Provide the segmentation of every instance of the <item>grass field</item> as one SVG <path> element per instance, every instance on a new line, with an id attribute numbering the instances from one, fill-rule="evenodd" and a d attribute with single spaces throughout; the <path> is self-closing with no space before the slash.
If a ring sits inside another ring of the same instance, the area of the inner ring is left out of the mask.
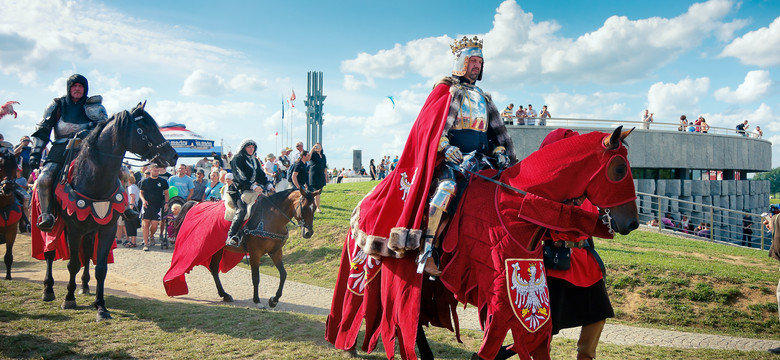
<path id="1" fill-rule="evenodd" d="M 41 287 L 39 283 L 0 280 L 0 358 L 85 358 L 196 359 L 234 358 L 271 359 L 337 359 L 343 356 L 323 339 L 325 317 L 227 306 L 174 302 L 107 296 L 114 320 L 95 324 L 95 310 L 85 305 L 74 311 L 59 310 L 59 300 L 48 304 L 40 301 Z M 656 232 L 637 231 L 611 240 L 597 239 L 597 247 L 608 268 L 607 284 L 617 317 L 608 322 L 686 331 L 780 340 L 780 329 L 774 295 L 778 274 L 777 262 L 767 257 L 766 252 L 668 236 Z M 330 185 L 325 188 L 322 201 L 324 212 L 317 215 L 314 238 L 304 240 L 294 232 L 285 248 L 288 279 L 328 287 L 333 286 L 344 236 L 352 208 L 376 182 Z M 774 359 L 774 354 L 755 352 L 614 345 L 602 343 L 599 347 L 599 359 Z M 447 330 L 431 329 L 426 332 L 438 359 L 467 359 L 480 346 L 481 332 L 465 330 L 462 345 Z M 555 359 L 575 357 L 576 342 L 555 338 L 551 355 Z M 372 355 L 360 354 L 363 359 L 385 359 L 382 343 Z M 276 276 L 276 271 L 267 258 L 261 271 Z M 89 304 L 93 297 L 77 295 L 78 304 Z M 63 295 L 66 289 L 59 287 L 54 291 Z"/>

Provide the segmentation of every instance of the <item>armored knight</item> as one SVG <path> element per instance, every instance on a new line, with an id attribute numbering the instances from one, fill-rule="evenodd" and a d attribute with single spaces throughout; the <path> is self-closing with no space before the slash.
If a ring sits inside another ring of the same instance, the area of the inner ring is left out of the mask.
<path id="1" fill-rule="evenodd" d="M 235 205 L 236 211 L 230 227 L 226 241 L 227 246 L 239 247 L 241 241 L 240 230 L 248 210 L 248 206 L 242 198 L 243 193 L 252 191 L 261 193 L 265 190 L 272 190 L 272 184 L 269 183 L 260 162 L 255 156 L 257 149 L 257 143 L 250 139 L 244 139 L 238 147 L 239 151 L 231 160 L 231 168 L 234 174 L 233 183 L 227 188 L 227 193 L 231 198 Z"/>
<path id="2" fill-rule="evenodd" d="M 41 209 L 41 214 L 37 220 L 37 227 L 42 231 L 51 231 L 55 221 L 52 211 L 53 184 L 68 156 L 68 151 L 72 151 L 71 155 L 75 156 L 79 148 L 79 139 L 85 137 L 92 128 L 102 121 L 106 121 L 108 117 L 100 95 L 88 97 L 88 80 L 80 74 L 74 74 L 67 79 L 67 96 L 55 98 L 45 111 L 43 118 L 36 126 L 36 131 L 32 134 L 33 148 L 30 157 L 30 163 L 32 170 L 39 167 L 43 150 L 49 142 L 52 131 L 54 132 L 54 139 L 46 160 L 42 168 L 38 179 L 37 192 Z"/>
<path id="3" fill-rule="evenodd" d="M 434 181 L 428 209 L 428 220 L 424 237 L 424 246 L 418 257 L 418 274 L 424 270 L 431 275 L 439 274 L 430 256 L 435 248 L 435 239 L 442 226 L 444 216 L 454 211 L 458 200 L 468 184 L 468 176 L 452 170 L 457 164 L 471 171 L 478 171 L 485 166 L 478 161 L 463 165 L 463 154 L 475 153 L 478 157 L 493 158 L 498 168 L 503 169 L 516 161 L 511 139 L 507 134 L 498 110 L 490 97 L 474 84 L 482 78 L 484 60 L 482 53 L 483 42 L 475 36 L 471 39 L 464 37 L 450 46 L 456 58 L 451 77 L 443 79 L 439 83 L 450 83 L 451 100 L 446 123 L 439 140 L 438 152 L 442 155 L 447 164 L 436 171 Z"/>

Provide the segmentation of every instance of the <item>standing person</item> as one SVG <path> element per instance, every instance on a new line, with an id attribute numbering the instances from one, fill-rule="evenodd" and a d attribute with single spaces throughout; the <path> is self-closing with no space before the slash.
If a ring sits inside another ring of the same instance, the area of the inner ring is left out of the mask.
<path id="1" fill-rule="evenodd" d="M 328 179 L 327 162 L 327 158 L 323 151 L 321 143 L 317 142 L 314 145 L 310 154 L 310 160 L 308 161 L 309 169 L 309 181 L 308 183 L 310 192 L 320 190 L 327 184 Z M 320 207 L 320 194 L 315 195 L 316 212 L 321 212 Z"/>
<path id="2" fill-rule="evenodd" d="M 273 153 L 269 153 L 265 158 L 265 162 L 263 164 L 263 169 L 267 179 L 267 183 L 273 184 L 275 183 L 276 171 L 276 157 Z"/>
<path id="3" fill-rule="evenodd" d="M 220 190 L 221 190 L 224 184 L 219 180 L 219 176 L 220 176 L 218 171 L 212 171 L 209 177 L 210 181 L 207 185 L 204 195 L 204 201 L 216 201 L 221 200 L 221 194 Z"/>
<path id="4" fill-rule="evenodd" d="M 749 127 L 748 122 L 748 120 L 745 120 L 741 123 L 740 123 L 736 126 L 737 132 L 738 133 L 743 136 L 747 136 L 746 130 L 747 131 Z"/>
<path id="5" fill-rule="evenodd" d="M 307 183 L 309 179 L 307 164 L 310 158 L 309 151 L 303 150 L 300 156 L 291 169 L 292 173 L 292 184 L 295 189 L 300 189 L 305 190 L 308 184 Z"/>
<path id="6" fill-rule="evenodd" d="M 204 169 L 200 168 L 196 171 L 195 179 L 193 181 L 193 186 L 194 186 L 191 200 L 194 200 L 199 202 L 204 200 L 205 190 L 208 183 L 205 179 L 205 174 Z"/>
<path id="7" fill-rule="evenodd" d="M 780 215 L 776 214 L 770 217 L 765 214 L 764 218 L 763 223 L 770 232 L 772 232 L 772 242 L 769 251 L 768 256 L 776 260 L 780 261 L 780 231 L 776 232 L 775 233 L 774 229 L 780 227 Z M 776 296 L 778 307 L 780 310 L 780 282 L 779 280 L 776 292 Z M 780 347 L 768 350 L 774 354 L 780 354 Z M 780 312 L 778 315 L 780 316 Z"/>
<path id="8" fill-rule="evenodd" d="M 525 112 L 526 112 L 526 125 L 531 125 L 532 127 L 535 123 L 535 120 L 537 116 L 537 115 L 536 111 L 532 108 L 532 104 L 528 104 L 528 106 Z"/>
<path id="9" fill-rule="evenodd" d="M 501 115 L 505 125 L 513 125 L 513 112 L 514 104 L 510 103 L 503 111 Z"/>
<path id="10" fill-rule="evenodd" d="M 291 160 L 293 164 L 297 162 L 297 161 L 302 155 L 303 150 L 304 152 L 304 146 L 303 144 L 300 140 L 299 142 L 297 142 L 295 146 L 296 152 L 292 155 L 292 159 Z"/>
<path id="11" fill-rule="evenodd" d="M 45 111 L 42 119 L 36 126 L 36 131 L 32 134 L 33 144 L 29 163 L 32 170 L 36 169 L 40 166 L 43 153 L 53 130 L 54 134 L 54 141 L 39 175 L 37 187 L 37 193 L 40 204 L 41 213 L 38 219 L 34 220 L 38 229 L 47 232 L 51 231 L 55 221 L 52 211 L 52 201 L 54 180 L 58 175 L 66 158 L 66 148 L 69 139 L 76 136 L 81 138 L 99 122 L 106 121 L 108 117 L 100 95 L 88 97 L 88 82 L 86 78 L 78 73 L 68 77 L 65 96 L 54 99 Z"/>
<path id="12" fill-rule="evenodd" d="M 141 183 L 140 190 L 140 196 L 143 202 L 142 231 L 144 243 L 143 251 L 149 251 L 149 246 L 154 246 L 154 235 L 160 222 L 161 211 L 167 210 L 169 198 L 168 191 L 169 186 L 168 182 L 161 178 L 158 174 L 165 168 L 159 168 L 153 165 L 150 171 L 150 177 L 146 179 Z"/>
<path id="13" fill-rule="evenodd" d="M 750 247 L 751 246 L 753 230 L 752 229 L 753 223 L 751 215 L 744 215 L 742 221 L 742 238 L 741 245 Z"/>
<path id="14" fill-rule="evenodd" d="M 278 191 L 282 191 L 290 188 L 290 183 L 287 179 L 287 174 L 289 170 L 292 165 L 291 159 L 289 155 L 291 153 L 292 149 L 288 147 L 285 147 L 280 150 L 280 155 L 277 159 L 276 163 L 277 167 L 277 171 L 275 183 L 275 187 Z"/>
<path id="15" fill-rule="evenodd" d="M 14 154 L 17 159 L 17 164 L 21 165 L 23 170 L 22 174 L 25 179 L 28 178 L 31 172 L 30 161 L 31 145 L 31 140 L 29 136 L 24 136 L 20 139 L 20 143 L 14 148 Z"/>
<path id="16" fill-rule="evenodd" d="M 760 126 L 756 126 L 756 138 L 762 138 L 763 136 L 763 132 Z"/>
<path id="17" fill-rule="evenodd" d="M 710 127 L 706 121 L 706 119 L 702 117 L 701 120 L 700 126 L 702 134 L 703 133 L 708 133 L 708 131 Z"/>
<path id="18" fill-rule="evenodd" d="M 539 126 L 546 126 L 547 119 L 552 117 L 548 109 L 547 105 L 543 105 L 542 111 L 539 115 Z"/>
<path id="19" fill-rule="evenodd" d="M 376 180 L 377 176 L 376 171 L 376 166 L 374 162 L 374 159 L 371 159 L 370 162 L 369 170 L 371 178 L 371 180 Z"/>
<path id="20" fill-rule="evenodd" d="M 526 113 L 522 105 L 519 105 L 516 114 L 515 113 L 517 120 L 517 125 L 526 125 Z"/>
<path id="21" fill-rule="evenodd" d="M 230 227 L 225 244 L 228 246 L 238 247 L 242 238 L 239 232 L 242 225 L 248 209 L 248 204 L 244 203 L 241 197 L 243 193 L 253 191 L 259 194 L 263 194 L 265 186 L 269 185 L 261 164 L 255 155 L 258 147 L 256 141 L 249 139 L 244 139 L 238 147 L 239 150 L 231 162 L 231 167 L 233 170 L 233 182 L 228 188 L 227 193 L 235 204 L 236 212 Z"/>
<path id="22" fill-rule="evenodd" d="M 642 128 L 643 129 L 649 129 L 649 124 L 653 121 L 653 117 L 654 113 L 649 113 L 649 110 L 645 108 L 644 113 L 642 120 L 643 121 Z"/>
<path id="23" fill-rule="evenodd" d="M 379 166 L 379 175 L 378 179 L 381 180 L 383 180 L 386 176 L 386 164 L 384 158 L 383 158 L 380 163 Z"/>
<path id="24" fill-rule="evenodd" d="M 136 183 L 135 177 L 130 177 L 128 180 L 127 194 L 128 198 L 128 206 L 140 212 L 140 207 L 141 201 L 140 194 L 140 190 Z M 136 218 L 132 219 L 125 219 L 125 224 L 127 237 L 127 241 L 125 243 L 125 247 L 136 247 L 137 230 L 139 227 L 139 223 L 140 219 Z"/>
<path id="25" fill-rule="evenodd" d="M 678 127 L 678 131 L 686 131 L 688 126 L 688 122 L 686 116 L 687 115 L 681 115 L 680 118 L 680 124 Z"/>
<path id="26" fill-rule="evenodd" d="M 177 175 L 169 178 L 168 181 L 169 186 L 175 186 L 178 190 L 178 196 L 182 198 L 186 201 L 188 201 L 192 199 L 194 192 L 194 188 L 193 179 L 186 174 L 186 165 L 180 164 L 177 171 Z"/>

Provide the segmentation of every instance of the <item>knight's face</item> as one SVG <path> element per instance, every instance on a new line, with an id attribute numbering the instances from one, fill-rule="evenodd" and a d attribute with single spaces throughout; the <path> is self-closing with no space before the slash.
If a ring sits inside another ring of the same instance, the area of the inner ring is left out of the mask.
<path id="1" fill-rule="evenodd" d="M 251 156 L 252 155 L 254 154 L 255 148 L 253 145 L 246 145 L 244 149 L 247 154 Z"/>
<path id="2" fill-rule="evenodd" d="M 482 57 L 473 56 L 469 58 L 466 77 L 470 79 L 472 83 L 476 81 L 482 69 L 483 61 Z"/>
<path id="3" fill-rule="evenodd" d="M 84 95 L 84 89 L 85 91 L 83 84 L 79 83 L 74 83 L 70 88 L 70 95 L 73 101 L 76 102 L 81 99 Z"/>

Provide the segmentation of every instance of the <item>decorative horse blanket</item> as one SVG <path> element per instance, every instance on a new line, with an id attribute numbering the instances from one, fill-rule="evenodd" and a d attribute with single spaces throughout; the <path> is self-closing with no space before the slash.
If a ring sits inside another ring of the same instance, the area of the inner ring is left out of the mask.
<path id="1" fill-rule="evenodd" d="M 224 219 L 226 208 L 223 200 L 216 202 L 201 202 L 190 209 L 186 214 L 185 220 L 179 229 L 170 267 L 163 280 L 164 287 L 168 296 L 184 295 L 189 292 L 185 278 L 185 274 L 190 272 L 195 266 L 202 265 L 208 269 L 212 256 L 225 247 L 225 241 L 231 222 Z M 226 273 L 238 264 L 244 258 L 244 253 L 229 251 L 224 251 L 222 257 L 220 265 L 220 272 Z"/>

